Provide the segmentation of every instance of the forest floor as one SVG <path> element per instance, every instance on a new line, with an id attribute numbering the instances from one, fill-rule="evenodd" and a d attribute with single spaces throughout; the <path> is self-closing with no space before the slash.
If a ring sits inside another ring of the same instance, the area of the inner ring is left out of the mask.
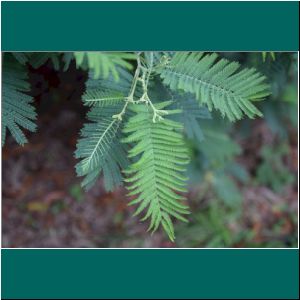
<path id="1" fill-rule="evenodd" d="M 38 74 L 33 73 L 31 79 L 34 84 L 33 94 L 39 107 L 38 132 L 28 135 L 29 143 L 22 147 L 17 145 L 9 136 L 2 152 L 2 247 L 49 247 L 54 248 L 111 247 L 209 247 L 215 231 L 209 232 L 206 227 L 191 228 L 179 226 L 176 243 L 171 243 L 161 231 L 151 235 L 146 232 L 147 224 L 140 222 L 138 218 L 132 217 L 133 208 L 127 206 L 128 201 L 124 196 L 126 191 L 122 188 L 110 193 L 106 193 L 101 182 L 87 192 L 82 190 L 74 168 L 76 161 L 73 156 L 79 132 L 84 120 L 85 111 L 80 104 L 80 96 L 82 89 L 83 75 L 72 78 L 52 82 L 51 96 L 49 96 L 49 87 L 41 87 Z M 233 247 L 287 247 L 296 246 L 298 225 L 297 220 L 298 202 L 297 183 L 286 186 L 283 193 L 277 194 L 269 187 L 257 184 L 241 186 L 243 198 L 240 216 L 226 223 L 225 241 L 215 244 L 217 248 L 224 246 Z M 272 135 L 266 127 L 263 121 L 259 120 L 253 123 L 251 142 L 242 146 L 243 154 L 238 158 L 250 171 L 258 162 L 256 152 L 265 139 L 271 139 Z M 195 189 L 191 189 L 188 200 L 193 210 L 199 213 L 207 207 L 207 202 L 196 203 L 193 199 L 201 187 L 201 183 Z M 289 166 L 293 174 L 297 174 L 297 141 L 290 141 L 292 160 Z M 74 91 L 71 83 L 78 80 L 78 89 Z M 48 100 L 53 100 L 53 105 L 46 105 Z M 65 82 L 63 87 L 60 82 Z"/>

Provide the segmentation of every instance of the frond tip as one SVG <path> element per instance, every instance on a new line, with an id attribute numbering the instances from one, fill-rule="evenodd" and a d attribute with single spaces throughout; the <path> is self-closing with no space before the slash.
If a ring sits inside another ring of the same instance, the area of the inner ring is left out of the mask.
<path id="1" fill-rule="evenodd" d="M 262 116 L 262 114 L 252 103 L 251 101 L 260 100 L 269 95 L 269 85 L 265 83 L 266 77 L 257 72 L 255 68 L 239 70 L 240 65 L 236 62 L 231 62 L 225 59 L 219 59 L 216 53 L 210 54 L 198 53 L 180 52 L 175 54 L 166 68 L 162 69 L 160 74 L 165 84 L 169 85 L 172 90 L 181 90 L 195 94 L 199 104 L 206 104 L 210 111 L 214 108 L 220 111 L 222 115 L 228 117 L 231 122 L 242 118 L 244 114 L 251 118 L 258 116 Z"/>
<path id="2" fill-rule="evenodd" d="M 123 131 L 127 136 L 122 142 L 134 145 L 129 151 L 129 157 L 136 159 L 125 172 L 127 176 L 125 180 L 128 184 L 129 196 L 138 196 L 135 200 L 131 201 L 130 205 L 137 204 L 139 205 L 135 213 L 137 215 L 148 209 L 142 220 L 150 219 L 150 224 L 149 228 L 152 232 L 156 231 L 161 224 L 171 240 L 174 241 L 175 237 L 171 216 L 183 221 L 187 221 L 184 215 L 189 213 L 188 207 L 181 202 L 186 199 L 177 192 L 184 193 L 187 191 L 185 187 L 187 178 L 183 174 L 185 171 L 185 166 L 189 160 L 182 134 L 182 125 L 165 117 L 161 120 L 157 122 L 153 122 L 153 112 L 151 108 L 145 105 L 131 104 L 131 109 L 135 114 L 128 121 Z M 159 103 L 159 109 L 163 109 L 169 102 Z"/>
<path id="3" fill-rule="evenodd" d="M 121 123 L 111 118 L 102 120 L 101 122 L 87 123 L 82 130 L 82 137 L 78 142 L 75 156 L 82 159 L 76 166 L 76 171 L 78 176 L 86 176 L 82 183 L 83 186 L 87 188 L 91 187 L 98 178 L 102 170 L 104 172 L 105 186 L 107 190 L 112 190 L 115 186 L 120 184 L 122 179 L 119 167 L 122 164 L 120 159 L 124 156 L 122 148 L 118 141 L 119 137 L 118 136 Z"/>

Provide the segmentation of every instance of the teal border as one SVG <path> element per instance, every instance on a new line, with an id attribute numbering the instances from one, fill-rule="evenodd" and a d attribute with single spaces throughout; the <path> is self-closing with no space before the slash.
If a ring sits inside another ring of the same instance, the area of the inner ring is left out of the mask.
<path id="1" fill-rule="evenodd" d="M 299 47 L 299 2 L 129 2 L 3 2 L 1 4 L 2 20 L 2 51 L 59 51 L 92 50 L 165 50 L 273 51 L 297 51 Z M 15 250 L 5 249 L 1 251 L 2 265 L 2 299 L 71 298 L 75 299 L 120 298 L 195 298 L 231 298 L 256 299 L 254 298 L 297 299 L 299 294 L 299 250 L 120 250 Z"/>
<path id="2" fill-rule="evenodd" d="M 246 1 L 234 2 L 187 2 L 90 2 L 86 1 L 74 2 L 11 2 L 3 1 L 1 6 L 2 14 L 2 51 L 39 51 L 118 50 L 179 50 L 236 51 L 297 51 L 299 47 L 299 3 L 286 1 L 278 2 L 262 1 L 250 2 Z"/>
<path id="3" fill-rule="evenodd" d="M 107 250 L 2 250 L 2 298 L 43 299 L 47 298 L 82 299 L 113 298 L 132 299 L 197 299 L 201 298 L 214 299 L 297 299 L 299 292 L 298 282 L 299 278 L 298 267 L 299 259 L 298 250 L 169 250 Z"/>

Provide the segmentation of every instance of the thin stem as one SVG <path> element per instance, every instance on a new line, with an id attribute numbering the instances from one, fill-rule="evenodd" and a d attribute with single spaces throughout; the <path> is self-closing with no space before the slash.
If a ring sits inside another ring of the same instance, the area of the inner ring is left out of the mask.
<path id="1" fill-rule="evenodd" d="M 141 68 L 140 53 L 138 53 L 137 60 L 137 67 L 135 72 L 130 90 L 128 97 L 125 98 L 125 103 L 122 110 L 119 114 L 113 115 L 113 118 L 118 119 L 121 121 L 124 114 L 125 114 L 127 107 L 129 103 L 134 103 L 134 95 L 135 91 Z"/>
<path id="2" fill-rule="evenodd" d="M 150 52 L 150 66 L 148 70 L 148 75 L 146 81 L 146 86 L 148 86 L 149 81 L 153 66 L 153 52 Z"/>
<path id="3" fill-rule="evenodd" d="M 131 99 L 131 97 L 133 102 L 133 97 L 135 92 L 136 86 L 139 76 L 142 66 L 141 65 L 140 54 L 138 54 L 137 61 L 137 66 L 133 80 L 132 84 L 128 98 Z"/>
<path id="4" fill-rule="evenodd" d="M 149 97 L 148 94 L 148 87 L 149 81 L 151 74 L 153 66 L 153 52 L 151 52 L 150 55 L 150 61 L 149 68 L 145 68 L 142 70 L 143 72 L 142 78 L 141 79 L 143 87 L 143 94 L 139 102 L 146 102 L 147 105 L 151 105 L 150 106 L 153 111 L 153 117 L 152 119 L 155 124 L 156 120 L 161 120 L 163 119 L 162 115 L 164 115 L 168 114 L 168 112 L 164 110 L 160 110 L 156 109 Z"/>
<path id="5" fill-rule="evenodd" d="M 168 114 L 168 112 L 164 110 L 160 110 L 156 109 L 148 95 L 148 86 L 151 74 L 153 67 L 153 51 L 150 54 L 150 63 L 148 68 L 143 66 L 142 65 L 141 60 L 140 53 L 138 53 L 137 62 L 137 67 L 133 79 L 129 94 L 126 98 L 125 103 L 122 110 L 119 114 L 113 115 L 113 118 L 121 120 L 126 111 L 127 107 L 129 103 L 134 103 L 138 104 L 142 102 L 150 106 L 153 111 L 153 117 L 152 119 L 154 123 L 158 120 L 162 120 L 164 118 L 161 116 Z M 142 82 L 143 94 L 139 100 L 134 101 L 134 96 L 138 80 Z M 140 76 L 141 71 L 142 71 L 142 75 Z"/>

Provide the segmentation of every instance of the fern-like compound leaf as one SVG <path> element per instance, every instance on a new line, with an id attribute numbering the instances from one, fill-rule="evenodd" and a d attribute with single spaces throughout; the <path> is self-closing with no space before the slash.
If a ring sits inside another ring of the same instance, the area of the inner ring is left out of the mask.
<path id="1" fill-rule="evenodd" d="M 6 132 L 8 129 L 18 144 L 22 145 L 26 143 L 27 139 L 21 128 L 24 128 L 32 132 L 36 130 L 36 124 L 33 122 L 36 118 L 35 108 L 32 105 L 33 99 L 29 95 L 25 94 L 30 88 L 29 82 L 26 80 L 27 76 L 26 69 L 21 65 L 13 61 L 7 61 L 5 56 L 3 70 L 2 93 L 2 146 L 5 144 Z"/>
<path id="2" fill-rule="evenodd" d="M 121 67 L 127 69 L 132 69 L 132 65 L 126 60 L 136 59 L 136 55 L 132 53 L 120 52 L 75 52 L 74 54 L 77 66 L 93 71 L 94 79 L 101 77 L 106 78 L 111 74 L 112 74 L 115 80 L 119 81 L 119 75 L 117 67 Z"/>
<path id="3" fill-rule="evenodd" d="M 209 54 L 199 53 L 179 52 L 174 55 L 167 66 L 163 68 L 160 72 L 163 82 L 169 86 L 173 90 L 181 90 L 195 94 L 197 99 L 201 105 L 206 105 L 210 111 L 214 108 L 219 111 L 230 120 L 234 121 L 242 118 L 244 114 L 251 118 L 258 116 L 262 116 L 261 112 L 252 104 L 252 101 L 260 100 L 269 95 L 269 85 L 265 83 L 266 77 L 257 72 L 255 68 L 239 70 L 241 66 L 236 62 L 231 62 L 225 59 L 219 59 L 217 53 Z"/>
<path id="4" fill-rule="evenodd" d="M 111 74 L 107 80 L 102 78 L 95 80 L 93 77 L 88 80 L 83 98 L 84 104 L 91 107 L 87 115 L 88 119 L 91 123 L 86 123 L 81 131 L 81 138 L 78 142 L 75 157 L 82 160 L 76 166 L 77 176 L 86 176 L 82 182 L 82 187 L 91 188 L 103 172 L 104 178 L 104 183 L 106 190 L 110 191 L 122 183 L 122 178 L 121 169 L 125 169 L 128 165 L 128 161 L 126 153 L 126 146 L 120 142 L 121 138 L 122 125 L 122 121 L 112 117 L 121 111 L 130 88 L 130 78 L 132 81 L 132 76 L 122 69 L 124 77 L 120 78 L 119 86 L 114 82 Z"/>
<path id="5" fill-rule="evenodd" d="M 128 121 L 124 128 L 123 132 L 127 135 L 122 141 L 133 146 L 129 151 L 129 157 L 134 160 L 126 171 L 127 176 L 126 180 L 130 196 L 135 196 L 135 199 L 129 204 L 139 204 L 135 214 L 137 215 L 146 210 L 148 210 L 142 220 L 150 219 L 150 223 L 149 230 L 156 231 L 161 224 L 171 240 L 175 239 L 173 224 L 171 218 L 171 216 L 183 221 L 187 221 L 184 215 L 189 213 L 188 207 L 181 202 L 186 199 L 180 193 L 185 193 L 186 189 L 185 185 L 187 179 L 184 175 L 185 167 L 189 160 L 182 133 L 182 125 L 165 117 L 164 119 L 157 122 L 153 122 L 153 111 L 149 106 L 136 104 L 132 104 L 130 108 L 135 113 Z M 156 109 L 163 109 L 171 102 L 162 102 L 156 105 Z"/>
<path id="6" fill-rule="evenodd" d="M 204 126 L 203 131 L 206 139 L 201 143 L 200 150 L 211 163 L 220 167 L 241 153 L 241 149 L 239 145 L 232 139 L 231 139 L 229 135 L 224 132 L 215 130 L 217 128 L 210 128 L 213 126 Z"/>
<path id="7" fill-rule="evenodd" d="M 184 124 L 184 130 L 188 139 L 199 142 L 201 142 L 204 140 L 203 130 L 200 123 L 202 119 L 211 119 L 211 115 L 206 106 L 199 106 L 199 105 L 192 95 L 186 94 L 185 97 L 183 95 L 175 94 L 174 97 L 174 105 L 177 109 L 181 109 L 182 113 L 178 115 L 177 120 Z"/>

